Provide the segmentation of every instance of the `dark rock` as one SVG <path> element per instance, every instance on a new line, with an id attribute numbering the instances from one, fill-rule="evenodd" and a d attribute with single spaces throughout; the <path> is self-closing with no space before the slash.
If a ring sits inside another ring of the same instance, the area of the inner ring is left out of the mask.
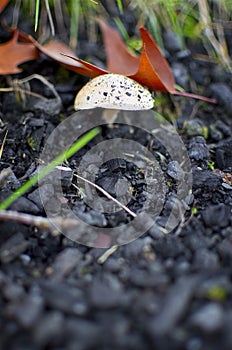
<path id="1" fill-rule="evenodd" d="M 28 123 L 30 126 L 38 128 L 44 126 L 45 122 L 43 118 L 33 118 L 33 113 L 29 113 L 31 112 L 25 114 L 26 119 L 27 118 L 30 118 Z"/>
<path id="2" fill-rule="evenodd" d="M 129 278 L 132 283 L 137 286 L 147 288 L 154 288 L 158 287 L 161 288 L 168 284 L 169 279 L 167 275 L 165 274 L 163 270 L 159 271 L 149 271 L 138 269 L 134 269 L 131 274 Z"/>
<path id="3" fill-rule="evenodd" d="M 123 295 L 123 290 L 120 288 L 113 288 L 105 284 L 104 284 L 99 280 L 95 280 L 91 286 L 90 289 L 89 293 L 90 303 L 94 306 L 98 308 L 105 309 L 119 307 L 121 304 L 126 302 L 126 301 Z"/>
<path id="4" fill-rule="evenodd" d="M 215 84 L 211 84 L 209 88 L 213 96 L 217 99 L 221 106 L 223 106 L 228 114 L 229 115 L 231 116 L 232 110 L 232 91 L 229 86 L 224 83 L 213 83 Z"/>
<path id="5" fill-rule="evenodd" d="M 192 139 L 189 144 L 189 157 L 192 158 L 193 158 L 198 161 L 200 160 L 207 159 L 209 156 L 209 152 L 205 139 L 201 136 L 197 136 Z"/>
<path id="6" fill-rule="evenodd" d="M 40 211 L 40 210 L 33 202 L 28 199 L 24 197 L 19 197 L 14 203 L 10 205 L 10 209 L 18 211 L 23 212 L 34 214 L 38 214 Z"/>
<path id="7" fill-rule="evenodd" d="M 28 195 L 28 199 L 37 205 L 37 207 L 41 210 L 39 211 L 43 211 L 44 207 L 44 203 L 45 205 L 49 199 L 50 201 L 51 196 L 55 195 L 54 194 L 54 186 L 51 184 L 43 184 L 43 185 L 36 189 Z M 41 193 L 42 195 L 42 200 L 41 197 Z"/>
<path id="8" fill-rule="evenodd" d="M 223 138 L 227 138 L 231 136 L 232 135 L 232 131 L 231 128 L 220 120 L 215 120 L 217 121 L 213 124 L 210 124 L 209 128 L 210 134 L 210 136 L 213 140 L 218 141 L 222 140 Z"/>
<path id="9" fill-rule="evenodd" d="M 25 296 L 22 300 L 20 300 L 14 304 L 10 304 L 7 311 L 8 313 L 12 318 L 16 318 L 19 323 L 24 327 L 29 328 L 33 326 L 36 323 L 40 316 L 42 312 L 43 308 L 43 299 L 40 294 L 39 290 L 33 289 L 35 290 L 31 290 L 29 294 Z"/>
<path id="10" fill-rule="evenodd" d="M 227 137 L 232 136 L 232 131 L 229 125 L 227 125 L 223 122 L 220 120 L 216 120 L 215 124 L 219 131 L 220 130 L 222 132 L 225 137 Z"/>
<path id="11" fill-rule="evenodd" d="M 64 250 L 57 255 L 55 260 L 51 266 L 51 271 L 50 279 L 53 281 L 60 281 L 72 271 L 80 262 L 82 258 L 82 253 L 76 248 L 65 248 Z"/>
<path id="12" fill-rule="evenodd" d="M 210 83 L 209 68 L 207 64 L 207 67 L 199 62 L 197 62 L 194 60 L 192 60 L 192 61 L 188 63 L 188 67 L 191 77 L 196 83 L 197 85 L 201 85 L 205 87 Z"/>
<path id="13" fill-rule="evenodd" d="M 221 177 L 221 176 L 209 170 L 205 170 L 195 169 L 193 171 L 193 188 L 202 188 L 209 191 L 214 191 L 218 188 L 219 188 L 222 182 Z"/>
<path id="14" fill-rule="evenodd" d="M 188 86 L 189 79 L 188 75 L 188 71 L 186 67 L 181 63 L 173 63 L 172 66 L 172 70 L 176 83 L 177 84 L 183 88 L 186 89 Z"/>
<path id="15" fill-rule="evenodd" d="M 205 249 L 200 249 L 195 252 L 194 263 L 194 267 L 202 268 L 208 270 L 214 270 L 219 268 L 219 259 L 217 255 L 217 254 L 212 251 Z"/>
<path id="16" fill-rule="evenodd" d="M 40 99 L 35 102 L 36 101 L 32 102 L 31 103 L 31 108 L 34 110 L 43 111 L 41 112 L 48 114 L 46 115 L 53 116 L 59 114 L 61 110 L 62 106 L 61 100 L 57 98 L 53 98 L 55 99 Z M 32 108 L 32 103 L 33 103 L 33 107 Z"/>
<path id="17" fill-rule="evenodd" d="M 219 169 L 224 170 L 228 169 L 232 170 L 232 138 L 229 138 L 228 140 L 222 141 L 217 145 L 216 150 L 216 165 L 217 165 Z"/>
<path id="18" fill-rule="evenodd" d="M 232 190 L 232 186 L 231 186 L 228 184 L 224 182 L 222 183 L 222 187 L 223 187 L 228 190 Z"/>
<path id="19" fill-rule="evenodd" d="M 60 176 L 62 188 L 67 189 L 71 186 L 73 178 L 73 170 L 71 168 L 62 166 L 57 166 L 56 169 L 61 172 Z"/>
<path id="20" fill-rule="evenodd" d="M 48 311 L 41 319 L 36 325 L 33 331 L 33 335 L 32 335 L 36 343 L 41 348 L 48 346 L 51 346 L 51 344 L 55 344 L 58 345 L 63 337 L 64 337 L 65 328 L 65 324 L 64 317 L 59 311 Z"/>
<path id="21" fill-rule="evenodd" d="M 10 238 L 1 246 L 0 251 L 0 259 L 2 263 L 8 263 L 15 259 L 16 258 L 22 253 L 27 250 L 30 245 L 29 241 L 25 240 L 23 234 L 19 233 L 17 233 Z"/>
<path id="22" fill-rule="evenodd" d="M 230 237 L 226 238 L 225 238 L 222 242 L 218 244 L 217 249 L 220 256 L 225 262 L 227 264 L 231 262 L 232 262 L 232 241 Z"/>
<path id="23" fill-rule="evenodd" d="M 149 329 L 150 329 L 151 336 L 158 335 L 162 335 L 166 334 L 176 325 L 179 320 L 186 312 L 189 303 L 198 285 L 199 281 L 199 277 L 195 276 L 190 276 L 186 277 L 182 277 L 173 284 L 163 301 L 162 306 L 158 314 L 153 319 L 150 323 Z"/>
<path id="24" fill-rule="evenodd" d="M 186 350 L 198 350 L 202 349 L 202 344 L 203 342 L 200 336 L 199 337 L 195 336 L 196 337 L 193 337 L 186 342 Z"/>
<path id="25" fill-rule="evenodd" d="M 166 31 L 163 36 L 164 36 L 164 38 L 165 48 L 169 51 L 173 53 L 181 50 L 181 44 L 180 40 L 176 34 L 174 32 Z"/>
<path id="26" fill-rule="evenodd" d="M 178 60 L 183 60 L 187 59 L 191 57 L 191 51 L 189 49 L 185 49 L 183 50 L 182 50 L 176 53 L 176 55 L 175 55 Z"/>
<path id="27" fill-rule="evenodd" d="M 223 327 L 224 323 L 224 314 L 223 310 L 221 306 L 215 303 L 208 303 L 202 307 L 193 314 L 190 319 L 191 324 L 199 328 L 203 331 L 209 333 L 213 333 L 219 330 Z"/>
<path id="28" fill-rule="evenodd" d="M 162 227 L 157 226 L 159 225 L 155 225 L 150 229 L 149 230 L 149 235 L 156 240 L 163 238 L 164 234 L 163 230 L 162 232 Z"/>
<path id="29" fill-rule="evenodd" d="M 85 299 L 84 293 L 80 289 L 75 286 L 69 285 L 65 285 L 67 284 L 61 282 L 53 281 L 46 282 L 42 281 L 40 285 L 43 289 L 43 295 L 46 305 L 57 310 L 64 312 L 67 314 L 83 316 L 87 313 L 88 309 L 87 301 Z"/>
<path id="30" fill-rule="evenodd" d="M 138 259 L 139 256 L 142 256 L 143 250 L 145 244 L 144 239 L 139 238 L 139 239 L 136 240 L 125 246 L 124 253 L 124 257 L 128 259 Z"/>
<path id="31" fill-rule="evenodd" d="M 154 242 L 154 249 L 156 254 L 161 254 L 162 257 L 165 258 L 173 257 L 174 258 L 178 256 L 179 255 L 183 254 L 186 250 L 183 245 L 181 241 L 177 238 L 179 237 L 168 236 L 164 236 L 164 238 Z"/>
<path id="32" fill-rule="evenodd" d="M 7 285 L 2 289 L 4 297 L 8 300 L 12 300 L 12 301 L 16 300 L 16 301 L 20 299 L 22 300 L 25 295 L 25 293 L 24 289 L 21 285 L 17 284 L 10 282 L 12 283 L 7 283 Z"/>
<path id="33" fill-rule="evenodd" d="M 99 348 L 102 343 L 102 339 L 106 339 L 108 334 L 100 322 L 98 323 L 92 320 L 84 319 L 78 319 L 70 318 L 65 321 L 65 328 L 66 336 L 69 341 L 71 345 L 71 350 L 74 350 L 78 348 L 83 349 Z"/>
<path id="34" fill-rule="evenodd" d="M 209 134 L 212 139 L 212 140 L 217 141 L 219 141 L 223 139 L 223 135 L 221 131 L 219 130 L 218 129 L 215 125 L 216 124 L 211 124 L 209 127 Z"/>
<path id="35" fill-rule="evenodd" d="M 211 206 L 202 212 L 202 218 L 206 226 L 213 228 L 214 232 L 221 228 L 226 227 L 230 224 L 231 218 L 231 208 L 221 203 L 220 204 L 212 206 Z"/>
<path id="36" fill-rule="evenodd" d="M 19 181 L 10 167 L 4 169 L 4 172 L 7 172 L 7 181 L 2 187 L 2 189 L 6 188 L 11 190 L 15 190 L 19 188 L 21 185 L 20 181 Z"/>
<path id="37" fill-rule="evenodd" d="M 184 177 L 184 172 L 180 165 L 177 161 L 172 161 L 168 163 L 168 168 L 167 172 L 170 177 L 178 181 L 181 181 Z"/>
<path id="38" fill-rule="evenodd" d="M 80 220 L 82 220 L 90 225 L 96 226 L 99 227 L 104 227 L 107 225 L 107 221 L 104 215 L 105 214 L 100 213 L 95 210 L 91 210 L 84 212 L 81 209 L 80 211 L 76 205 L 73 209 L 74 212 Z"/>

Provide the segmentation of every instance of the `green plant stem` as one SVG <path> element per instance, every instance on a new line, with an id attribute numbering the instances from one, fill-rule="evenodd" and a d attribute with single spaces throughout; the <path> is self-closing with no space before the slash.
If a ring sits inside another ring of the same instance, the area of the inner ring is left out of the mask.
<path id="1" fill-rule="evenodd" d="M 98 127 L 92 130 L 82 137 L 77 141 L 66 151 L 65 151 L 58 156 L 54 159 L 53 158 L 52 162 L 45 166 L 40 172 L 36 174 L 24 184 L 16 191 L 13 193 L 3 201 L 0 205 L 0 210 L 4 210 L 8 208 L 14 201 L 23 195 L 34 185 L 38 182 L 38 179 L 42 179 L 44 177 L 54 169 L 54 168 L 65 160 L 69 158 L 73 155 L 83 147 L 90 141 L 99 134 L 99 133 L 101 129 Z"/>

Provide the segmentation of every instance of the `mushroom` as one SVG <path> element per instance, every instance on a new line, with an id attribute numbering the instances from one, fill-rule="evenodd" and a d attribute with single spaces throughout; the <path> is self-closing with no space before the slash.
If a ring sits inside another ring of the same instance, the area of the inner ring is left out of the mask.
<path id="1" fill-rule="evenodd" d="M 118 110 L 129 110 L 131 111 L 148 110 L 154 107 L 154 100 L 150 92 L 145 88 L 134 80 L 119 74 L 104 74 L 90 80 L 76 95 L 74 106 L 75 110 L 79 110 L 90 109 L 98 107 L 104 108 L 103 118 L 109 123 L 113 123 L 117 116 Z"/>

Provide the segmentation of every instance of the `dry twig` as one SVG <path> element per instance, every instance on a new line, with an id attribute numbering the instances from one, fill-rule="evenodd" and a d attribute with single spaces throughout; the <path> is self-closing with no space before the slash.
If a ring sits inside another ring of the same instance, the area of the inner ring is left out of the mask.
<path id="1" fill-rule="evenodd" d="M 115 202 L 118 206 L 122 208 L 132 216 L 133 216 L 134 218 L 138 216 L 127 207 L 120 202 L 109 194 L 109 193 L 104 190 L 104 189 L 90 181 L 80 176 L 80 175 L 75 174 L 73 175 L 80 179 L 94 187 L 102 193 L 109 199 Z"/>
<path id="2" fill-rule="evenodd" d="M 8 220 L 20 222 L 21 223 L 27 225 L 35 226 L 42 229 L 48 229 L 52 232 L 50 233 L 57 235 L 57 231 L 55 228 L 56 225 L 62 229 L 72 228 L 77 227 L 79 223 L 78 222 L 77 220 L 65 219 L 61 217 L 52 218 L 52 221 L 48 218 L 37 216 L 32 215 L 19 212 L 10 210 L 1 210 L 0 213 L 0 220 L 8 221 Z"/>

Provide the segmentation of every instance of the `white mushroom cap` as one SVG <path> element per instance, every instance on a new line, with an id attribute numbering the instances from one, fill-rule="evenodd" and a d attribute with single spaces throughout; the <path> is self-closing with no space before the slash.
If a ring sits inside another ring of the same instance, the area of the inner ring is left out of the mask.
<path id="1" fill-rule="evenodd" d="M 75 110 L 89 109 L 98 107 L 110 109 L 125 110 L 147 110 L 153 108 L 154 104 L 154 100 L 150 92 L 145 88 L 134 80 L 119 74 L 104 74 L 90 80 L 76 95 L 74 106 Z"/>

